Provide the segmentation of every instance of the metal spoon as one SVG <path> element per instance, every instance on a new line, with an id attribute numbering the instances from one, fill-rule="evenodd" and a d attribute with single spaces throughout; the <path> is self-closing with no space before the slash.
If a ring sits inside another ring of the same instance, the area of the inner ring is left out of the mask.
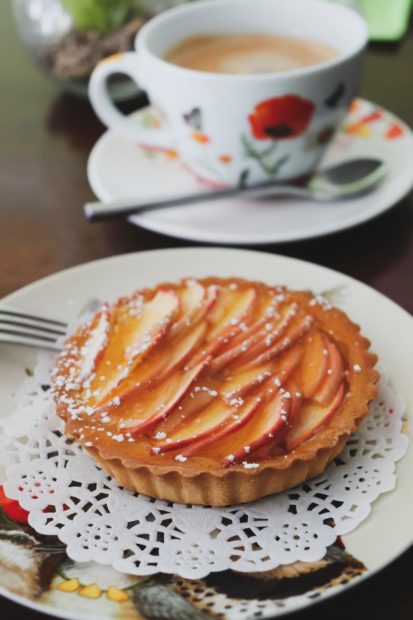
<path id="1" fill-rule="evenodd" d="M 231 198 L 238 196 L 247 198 L 272 197 L 283 195 L 299 197 L 307 200 L 326 201 L 333 201 L 354 198 L 368 192 L 382 180 L 387 172 L 384 162 L 378 159 L 364 158 L 348 161 L 317 172 L 302 184 L 294 183 L 288 184 L 269 181 L 256 185 L 231 188 L 193 194 L 187 194 L 154 200 L 150 202 L 141 202 L 137 199 L 115 201 L 110 203 L 92 202 L 85 204 L 84 211 L 86 218 L 92 221 L 98 221 L 117 218 L 145 212 L 179 206 L 188 206 L 202 202 Z"/>

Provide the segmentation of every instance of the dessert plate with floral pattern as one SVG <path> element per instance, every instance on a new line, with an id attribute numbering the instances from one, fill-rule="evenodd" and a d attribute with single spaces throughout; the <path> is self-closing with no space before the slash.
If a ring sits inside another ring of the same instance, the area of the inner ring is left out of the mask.
<path id="1" fill-rule="evenodd" d="M 367 195 L 344 202 L 319 203 L 293 198 L 279 198 L 275 200 L 243 199 L 222 200 L 138 215 L 129 218 L 131 223 L 150 230 L 180 238 L 204 242 L 228 244 L 258 244 L 287 242 L 316 237 L 343 230 L 374 218 L 396 204 L 413 187 L 413 169 L 410 164 L 413 157 L 413 134 L 405 124 L 389 112 L 365 100 L 359 99 L 353 102 L 342 128 L 334 138 L 322 163 L 323 167 L 355 158 L 371 157 L 383 159 L 388 168 L 388 176 L 379 187 Z M 205 191 L 209 186 L 226 186 L 231 160 L 223 154 L 214 161 L 208 151 L 210 145 L 199 132 L 193 132 L 194 140 L 198 140 L 203 174 L 202 179 L 193 175 L 180 161 L 176 151 L 155 150 L 129 142 L 112 131 L 107 131 L 94 146 L 88 162 L 88 176 L 90 184 L 98 199 L 104 202 L 125 199 L 153 200 L 179 194 Z M 163 122 L 149 106 L 134 114 L 132 121 L 157 131 Z M 316 149 L 331 138 L 331 134 L 324 131 L 310 138 L 305 148 Z"/>
<path id="2" fill-rule="evenodd" d="M 381 495 L 372 506 L 371 512 L 359 526 L 330 545 L 324 557 L 314 562 L 299 562 L 262 573 L 241 573 L 228 570 L 212 573 L 201 579 L 189 579 L 173 574 L 156 573 L 145 577 L 116 572 L 113 568 L 93 562 L 80 562 L 69 559 L 65 545 L 55 537 L 37 534 L 27 523 L 27 513 L 5 497 L 0 485 L 0 593 L 22 604 L 55 616 L 74 619 L 99 618 L 106 620 L 138 620 L 162 617 L 166 620 L 219 618 L 223 620 L 246 620 L 252 618 L 273 618 L 342 592 L 384 567 L 404 551 L 412 542 L 411 524 L 413 499 L 411 480 L 413 453 L 411 442 L 405 455 L 396 465 L 397 485 L 392 491 Z M 411 419 L 413 404 L 413 385 L 411 379 L 411 343 L 413 339 L 413 320 L 405 311 L 369 287 L 332 270 L 294 259 L 255 252 L 214 248 L 166 250 L 125 255 L 97 261 L 59 273 L 24 288 L 3 300 L 1 304 L 69 321 L 76 318 L 91 298 L 112 300 L 137 288 L 189 276 L 200 278 L 213 274 L 220 277 L 240 276 L 269 283 L 282 282 L 294 289 L 309 289 L 318 293 L 329 291 L 329 299 L 353 318 L 371 341 L 394 391 L 405 398 L 407 417 L 404 430 L 411 437 Z M 36 357 L 36 352 L 10 345 L 0 345 L 0 373 L 1 419 L 11 415 L 14 409 L 14 393 L 32 371 Z"/>

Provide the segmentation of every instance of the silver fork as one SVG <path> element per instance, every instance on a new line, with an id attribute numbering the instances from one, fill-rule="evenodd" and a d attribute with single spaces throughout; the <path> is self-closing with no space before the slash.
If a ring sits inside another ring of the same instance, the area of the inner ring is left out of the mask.
<path id="1" fill-rule="evenodd" d="M 57 350 L 61 349 L 61 340 L 67 333 L 67 323 L 53 319 L 33 315 L 7 307 L 0 307 L 0 342 L 15 344 L 32 347 Z"/>

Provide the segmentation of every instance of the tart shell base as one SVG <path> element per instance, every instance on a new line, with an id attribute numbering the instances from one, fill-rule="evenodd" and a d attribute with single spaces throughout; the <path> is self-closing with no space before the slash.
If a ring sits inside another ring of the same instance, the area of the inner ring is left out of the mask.
<path id="1" fill-rule="evenodd" d="M 342 451 L 348 437 L 341 438 L 337 444 L 332 447 L 319 450 L 318 454 L 310 461 L 304 462 L 296 461 L 286 470 L 282 471 L 269 468 L 255 473 L 236 471 L 228 471 L 227 476 L 219 477 L 206 471 L 192 477 L 183 477 L 176 471 L 170 471 L 162 475 L 152 473 L 148 467 L 139 467 L 135 469 L 126 468 L 118 459 L 109 460 L 102 458 L 97 450 L 88 448 L 87 451 L 94 460 L 122 486 L 136 492 L 163 500 L 172 501 L 187 504 L 193 504 L 217 506 L 226 506 L 250 502 L 269 495 L 286 491 L 322 473 L 330 462 Z"/>

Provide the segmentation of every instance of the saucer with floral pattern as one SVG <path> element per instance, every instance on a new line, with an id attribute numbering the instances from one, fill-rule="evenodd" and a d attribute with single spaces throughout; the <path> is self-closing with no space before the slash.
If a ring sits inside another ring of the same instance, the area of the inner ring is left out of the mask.
<path id="1" fill-rule="evenodd" d="M 410 163 L 413 158 L 413 134 L 405 124 L 389 112 L 366 100 L 358 99 L 353 102 L 343 125 L 334 138 L 321 165 L 326 166 L 352 159 L 379 156 L 385 163 L 389 172 L 383 183 L 368 195 L 343 202 L 318 203 L 302 199 L 277 197 L 274 201 L 238 198 L 217 200 L 212 203 L 200 203 L 187 207 L 178 207 L 131 216 L 129 222 L 150 230 L 175 237 L 203 242 L 226 244 L 255 244 L 278 243 L 312 238 L 343 230 L 370 220 L 393 206 L 408 193 L 413 185 L 413 169 Z M 167 198 L 177 194 L 201 192 L 212 185 L 225 186 L 231 162 L 222 157 L 214 163 L 212 172 L 206 169 L 203 178 L 195 177 L 181 162 L 177 153 L 172 150 L 156 150 L 129 142 L 109 129 L 94 146 L 88 161 L 88 180 L 98 199 L 105 202 L 139 197 L 140 201 Z M 162 121 L 150 106 L 132 115 L 131 121 L 158 131 Z M 209 147 L 205 141 L 205 160 L 211 164 L 207 151 Z M 319 148 L 319 144 L 308 144 L 306 148 Z M 317 141 L 329 138 L 319 135 Z"/>

